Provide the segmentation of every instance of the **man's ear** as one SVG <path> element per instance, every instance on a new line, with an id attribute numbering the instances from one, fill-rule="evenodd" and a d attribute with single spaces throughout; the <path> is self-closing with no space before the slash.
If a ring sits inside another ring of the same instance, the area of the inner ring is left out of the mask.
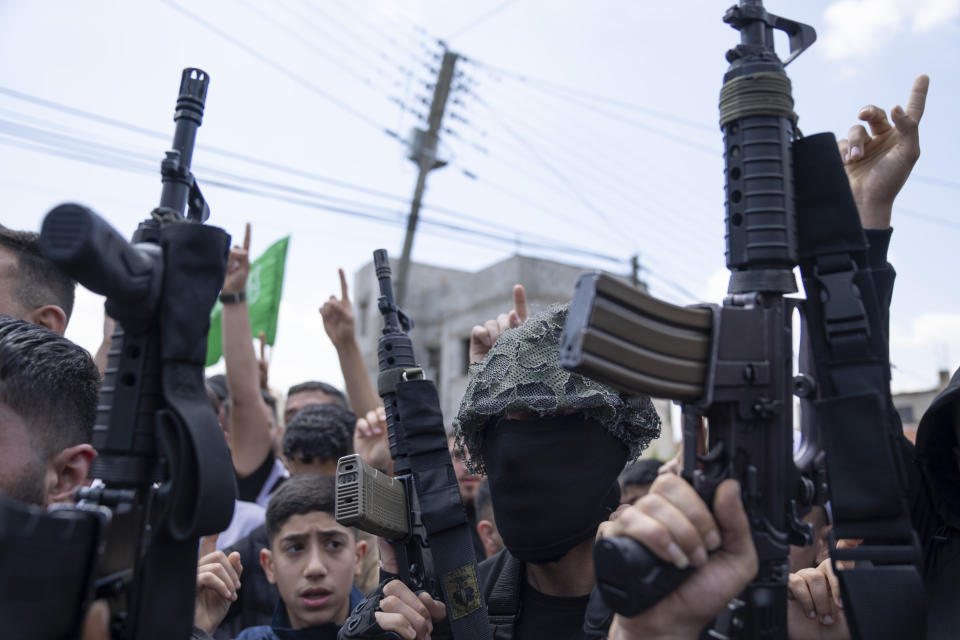
<path id="1" fill-rule="evenodd" d="M 45 305 L 34 309 L 27 314 L 26 321 L 43 326 L 63 336 L 67 325 L 67 318 L 66 314 L 62 308 L 56 305 Z"/>
<path id="2" fill-rule="evenodd" d="M 367 551 L 367 542 L 362 540 L 357 540 L 355 547 L 356 551 L 356 557 L 355 576 L 361 575 L 363 566 L 363 562 Z"/>
<path id="3" fill-rule="evenodd" d="M 68 502 L 72 500 L 72 493 L 75 488 L 86 485 L 88 473 L 92 462 L 97 453 L 90 444 L 78 444 L 63 450 L 59 453 L 48 463 L 46 473 L 46 504 L 51 504 L 57 502 Z"/>
<path id="4" fill-rule="evenodd" d="M 266 577 L 270 584 L 276 584 L 272 554 L 271 549 L 263 548 L 260 553 L 260 563 Z"/>
<path id="5" fill-rule="evenodd" d="M 494 524 L 487 520 L 479 520 L 476 525 L 478 534 L 485 550 L 487 557 L 494 555 L 500 551 L 497 539 L 497 530 Z"/>

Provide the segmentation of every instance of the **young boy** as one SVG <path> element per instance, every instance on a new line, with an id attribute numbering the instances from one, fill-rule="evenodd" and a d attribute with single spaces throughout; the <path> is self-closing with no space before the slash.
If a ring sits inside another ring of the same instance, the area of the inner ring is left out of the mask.
<path id="1" fill-rule="evenodd" d="M 334 518 L 335 486 L 333 477 L 309 474 L 291 477 L 273 494 L 266 512 L 266 525 L 269 548 L 261 550 L 260 561 L 269 582 L 277 586 L 280 598 L 270 625 L 250 627 L 241 632 L 235 640 L 333 639 L 353 607 L 363 599 L 362 593 L 353 586 L 354 577 L 359 574 L 367 543 L 358 540 L 356 531 L 338 524 Z M 222 608 L 223 615 L 235 595 L 238 579 L 224 580 L 223 563 L 212 562 L 209 556 L 201 558 L 198 578 L 197 619 L 207 621 L 199 626 L 210 634 L 223 617 L 210 610 Z M 200 616 L 202 607 L 212 615 Z"/>

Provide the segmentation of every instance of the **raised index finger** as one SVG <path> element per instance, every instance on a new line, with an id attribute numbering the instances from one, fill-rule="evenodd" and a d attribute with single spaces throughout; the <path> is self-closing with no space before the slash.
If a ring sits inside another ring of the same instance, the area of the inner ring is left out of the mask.
<path id="1" fill-rule="evenodd" d="M 923 73 L 915 79 L 907 103 L 906 112 L 914 121 L 919 122 L 923 114 L 929 85 L 929 77 Z"/>
<path id="2" fill-rule="evenodd" d="M 513 289 L 514 309 L 521 322 L 524 322 L 528 316 L 526 294 L 523 285 L 517 284 Z"/>
<path id="3" fill-rule="evenodd" d="M 216 551 L 216 545 L 219 534 L 212 534 L 214 535 L 203 536 L 200 542 L 199 557 L 201 558 Z"/>
<path id="4" fill-rule="evenodd" d="M 348 285 L 344 271 L 341 267 L 338 271 L 341 285 L 342 296 L 342 300 L 346 301 L 349 300 L 348 293 Z"/>
<path id="5" fill-rule="evenodd" d="M 249 251 L 251 236 L 251 225 L 248 221 L 245 226 L 245 232 L 243 245 L 243 249 Z"/>

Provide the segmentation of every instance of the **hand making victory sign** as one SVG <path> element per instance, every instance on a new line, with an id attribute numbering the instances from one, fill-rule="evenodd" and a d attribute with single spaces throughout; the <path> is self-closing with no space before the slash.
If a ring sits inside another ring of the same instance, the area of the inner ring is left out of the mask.
<path id="1" fill-rule="evenodd" d="M 227 265 L 227 270 L 222 291 L 226 294 L 236 293 L 245 291 L 250 269 L 249 252 L 251 236 L 251 224 L 246 222 L 244 239 L 242 247 L 234 245 L 230 250 Z"/>
<path id="2" fill-rule="evenodd" d="M 338 269 L 341 287 L 341 296 L 339 300 L 333 295 L 324 303 L 320 310 L 325 330 L 332 343 L 337 347 L 355 339 L 355 318 L 351 301 L 349 297 L 347 280 L 343 269 Z"/>

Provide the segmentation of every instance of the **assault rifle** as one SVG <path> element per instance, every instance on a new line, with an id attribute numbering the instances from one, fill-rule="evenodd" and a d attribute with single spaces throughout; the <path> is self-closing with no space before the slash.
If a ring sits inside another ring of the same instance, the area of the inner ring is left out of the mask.
<path id="1" fill-rule="evenodd" d="M 401 580 L 414 591 L 425 591 L 445 603 L 453 635 L 458 640 L 492 638 L 487 617 L 487 610 L 477 579 L 476 563 L 467 518 L 450 458 L 436 387 L 424 378 L 422 368 L 416 363 L 412 341 L 407 333 L 414 324 L 395 304 L 389 260 L 385 249 L 374 251 L 374 262 L 381 293 L 377 304 L 385 322 L 378 344 L 379 375 L 378 390 L 384 404 L 388 428 L 389 446 L 394 465 L 394 477 L 390 477 L 369 466 L 356 454 L 341 458 L 338 462 L 335 515 L 337 521 L 345 526 L 354 526 L 387 539 L 395 551 Z M 349 622 L 341 633 L 341 637 L 350 637 Z"/>
<path id="2" fill-rule="evenodd" d="M 231 520 L 236 491 L 231 461 L 220 426 L 205 394 L 203 371 L 210 312 L 224 277 L 230 237 L 220 229 L 203 224 L 210 212 L 190 170 L 196 132 L 201 123 L 209 77 L 200 69 L 183 70 L 174 119 L 176 123 L 173 146 L 161 164 L 162 190 L 159 206 L 139 226 L 130 243 L 94 212 L 75 204 L 58 205 L 44 219 L 40 242 L 43 254 L 86 287 L 107 297 L 106 310 L 117 322 L 101 390 L 92 444 L 98 452 L 89 476 L 102 481 L 102 486 L 78 490 L 75 497 L 86 506 L 108 511 L 113 515 L 105 534 L 105 550 L 97 569 L 95 596 L 111 600 L 111 635 L 119 640 L 188 639 L 193 623 L 198 537 L 224 530 Z"/>
<path id="3" fill-rule="evenodd" d="M 799 138 L 786 65 L 815 41 L 813 28 L 767 13 L 759 0 L 745 0 L 728 10 L 723 20 L 741 33 L 741 44 L 730 51 L 720 102 L 726 169 L 726 263 L 732 273 L 723 306 L 676 307 L 603 275 L 587 274 L 578 281 L 561 344 L 560 361 L 563 366 L 623 390 L 682 402 L 684 446 L 683 475 L 710 505 L 717 486 L 726 478 L 738 479 L 759 561 L 759 572 L 747 588 L 712 625 L 710 638 L 785 638 L 789 545 L 811 544 L 811 527 L 800 520 L 809 507 L 831 497 L 837 537 L 874 539 L 855 551 L 830 548 L 833 560 L 861 560 L 853 570 L 838 572 L 852 634 L 864 638 L 923 637 L 922 586 L 914 565 L 919 555 L 905 507 L 891 421 L 885 327 L 866 257 L 866 241 L 832 134 Z M 632 538 L 603 538 L 595 546 L 596 583 L 609 606 L 617 613 L 634 616 L 670 593 L 694 571 L 663 563 Z M 798 307 L 805 314 L 804 372 L 792 376 L 792 316 Z M 794 392 L 815 412 L 804 412 L 802 447 L 795 459 L 792 446 Z M 773 48 L 775 29 L 789 34 L 790 54 L 782 63 Z M 800 264 L 808 300 L 804 303 L 784 296 L 797 290 L 792 270 Z M 707 427 L 705 452 L 698 451 L 704 419 Z"/>

